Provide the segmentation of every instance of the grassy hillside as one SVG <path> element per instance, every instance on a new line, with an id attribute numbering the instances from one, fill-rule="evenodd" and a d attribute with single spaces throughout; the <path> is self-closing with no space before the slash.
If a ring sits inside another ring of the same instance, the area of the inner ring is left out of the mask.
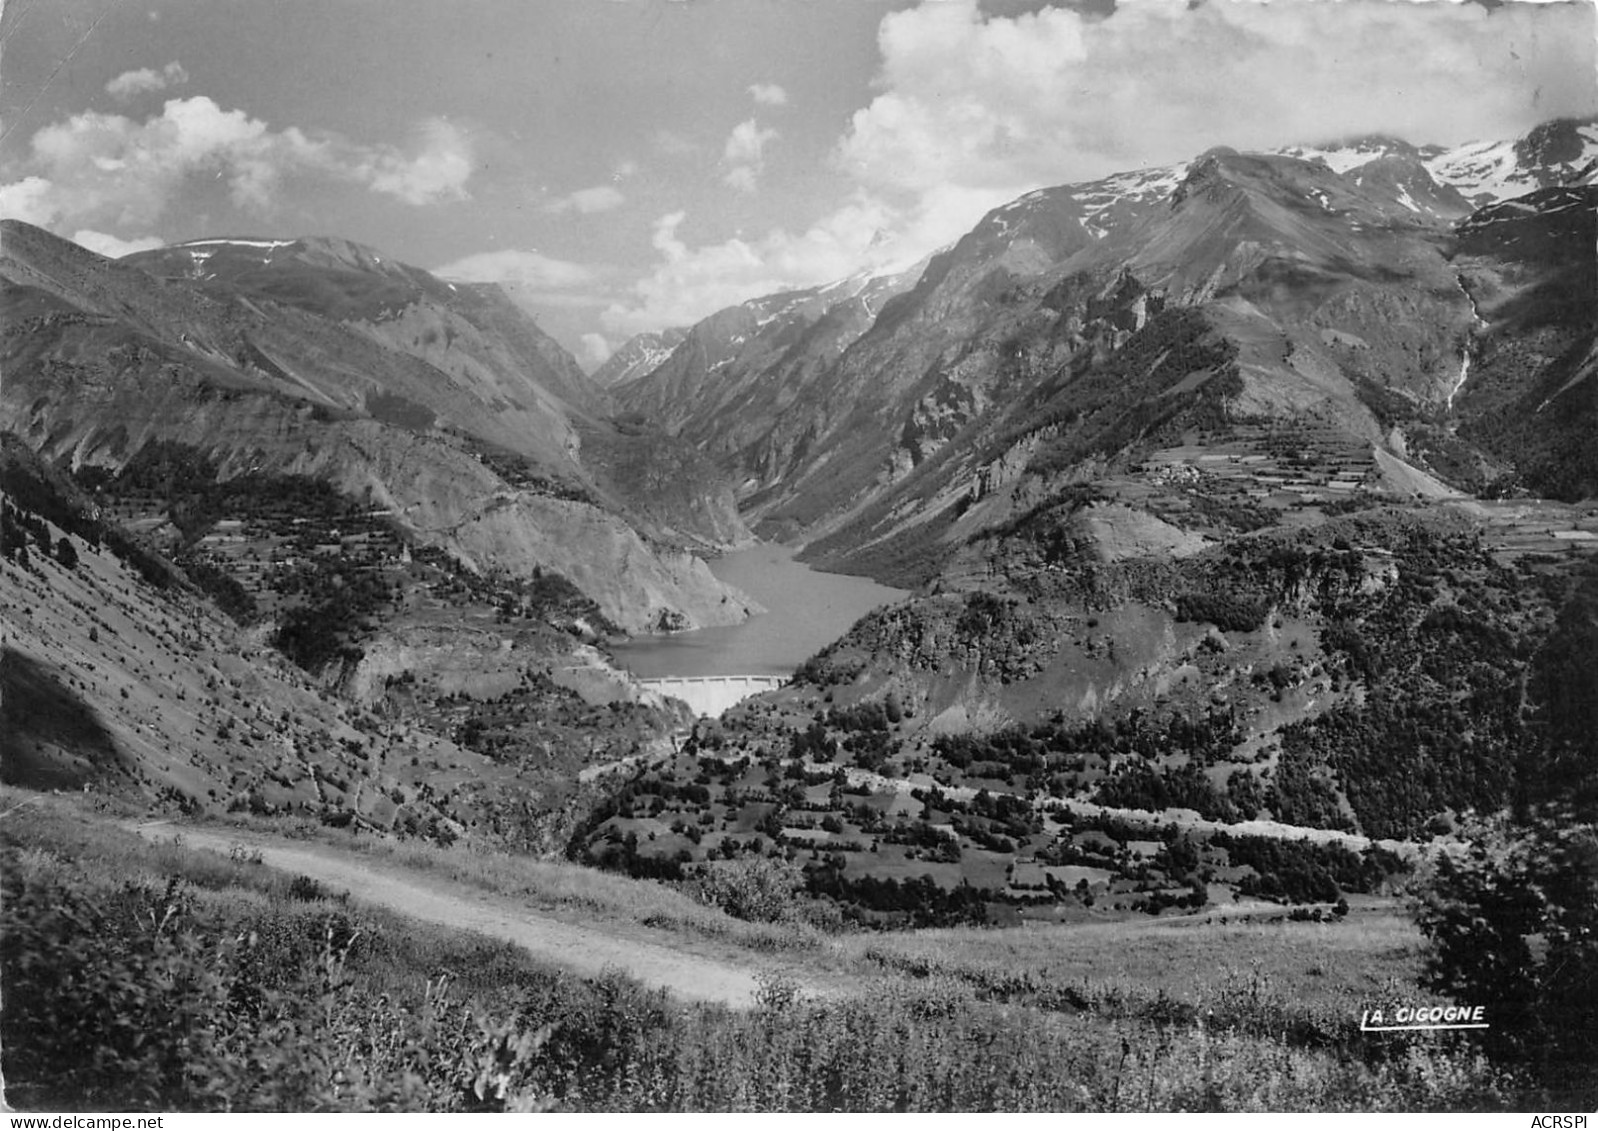
<path id="1" fill-rule="evenodd" d="M 1308 949 L 1225 927 L 1211 940 L 1254 969 L 1183 989 L 1073 980 L 1069 969 L 979 955 L 985 935 L 867 947 L 858 991 L 818 998 L 796 991 L 794 980 L 770 976 L 752 1011 L 681 1004 L 614 975 L 586 982 L 531 963 L 513 949 L 375 912 L 305 879 L 267 871 L 243 847 L 228 856 L 145 842 L 76 802 L 5 790 L 0 808 L 0 851 L 4 858 L 4 1066 L 10 1102 L 23 1109 L 206 1110 L 999 1110 L 1456 1109 L 1521 1104 L 1512 1083 L 1448 1035 L 1387 1041 L 1356 1033 L 1358 1008 L 1385 1001 L 1399 986 L 1305 998 L 1298 988 L 1356 957 L 1367 973 L 1383 970 L 1397 938 L 1389 927 L 1347 936 L 1324 952 L 1313 941 L 1329 928 L 1300 925 Z M 1071 960 L 1095 966 L 1127 948 L 1120 935 L 1076 937 Z"/>
<path id="2" fill-rule="evenodd" d="M 32 788 L 90 788 L 174 811 L 282 815 L 448 840 L 469 836 L 536 849 L 560 842 L 582 768 L 632 754 L 665 734 L 677 715 L 637 703 L 591 702 L 554 679 L 586 654 L 574 634 L 606 625 L 593 606 L 554 573 L 519 582 L 482 577 L 434 550 L 412 550 L 391 526 L 308 479 L 257 477 L 218 483 L 196 470 L 193 451 L 160 448 L 123 477 L 89 477 L 86 491 L 12 442 L 0 454 L 0 575 L 6 580 L 0 601 L 3 779 Z M 376 686 L 363 700 L 329 693 L 346 667 Z"/>

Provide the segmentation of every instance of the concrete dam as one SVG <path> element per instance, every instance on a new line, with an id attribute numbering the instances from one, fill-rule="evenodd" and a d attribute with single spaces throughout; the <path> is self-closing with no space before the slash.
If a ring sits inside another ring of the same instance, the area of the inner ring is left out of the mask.
<path id="1" fill-rule="evenodd" d="M 781 687 L 786 681 L 786 677 L 763 675 L 727 675 L 719 676 L 653 678 L 638 680 L 641 686 L 664 695 L 686 702 L 696 715 L 718 717 L 731 706 L 754 695 Z"/>

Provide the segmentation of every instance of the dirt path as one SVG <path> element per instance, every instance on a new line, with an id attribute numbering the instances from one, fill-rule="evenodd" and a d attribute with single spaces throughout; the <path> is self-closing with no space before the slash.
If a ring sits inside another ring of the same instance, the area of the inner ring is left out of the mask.
<path id="1" fill-rule="evenodd" d="M 409 917 L 504 940 L 525 948 L 537 958 L 590 977 L 614 968 L 651 987 L 662 988 L 681 998 L 743 1007 L 752 1004 L 758 984 L 755 970 L 689 953 L 635 935 L 648 929 L 625 924 L 597 928 L 572 924 L 531 909 L 514 906 L 510 899 L 342 853 L 325 845 L 277 842 L 255 835 L 222 834 L 158 821 L 131 826 L 137 833 L 155 842 L 180 838 L 185 845 L 227 853 L 233 846 L 244 842 L 252 852 L 258 850 L 265 866 L 309 877 L 335 889 L 347 890 L 354 900 L 386 908 Z"/>

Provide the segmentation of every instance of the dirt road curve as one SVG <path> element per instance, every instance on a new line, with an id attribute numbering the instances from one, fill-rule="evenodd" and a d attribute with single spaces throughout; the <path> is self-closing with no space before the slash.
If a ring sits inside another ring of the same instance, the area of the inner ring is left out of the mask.
<path id="1" fill-rule="evenodd" d="M 185 845 L 225 852 L 242 841 L 259 852 L 266 866 L 312 878 L 336 890 L 347 890 L 354 900 L 386 908 L 409 917 L 512 942 L 538 958 L 592 977 L 612 967 L 651 987 L 663 988 L 680 998 L 739 1006 L 750 1005 L 758 985 L 754 971 L 674 949 L 658 942 L 631 936 L 647 929 L 621 926 L 604 930 L 567 923 L 496 897 L 429 876 L 339 853 L 336 849 L 316 844 L 288 844 L 254 836 L 225 835 L 161 822 L 146 822 L 131 827 L 142 836 L 159 842 L 180 836 Z"/>

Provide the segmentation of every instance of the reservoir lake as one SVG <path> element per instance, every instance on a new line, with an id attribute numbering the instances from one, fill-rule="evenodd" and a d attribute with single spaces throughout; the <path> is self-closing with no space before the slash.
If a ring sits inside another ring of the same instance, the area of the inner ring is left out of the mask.
<path id="1" fill-rule="evenodd" d="M 617 663 L 641 679 L 725 675 L 789 675 L 808 658 L 844 634 L 856 620 L 870 610 L 906 597 L 906 591 L 884 586 L 866 578 L 816 571 L 794 559 L 795 548 L 765 543 L 708 562 L 714 576 L 750 595 L 769 611 L 742 624 L 639 639 L 614 648 Z"/>

